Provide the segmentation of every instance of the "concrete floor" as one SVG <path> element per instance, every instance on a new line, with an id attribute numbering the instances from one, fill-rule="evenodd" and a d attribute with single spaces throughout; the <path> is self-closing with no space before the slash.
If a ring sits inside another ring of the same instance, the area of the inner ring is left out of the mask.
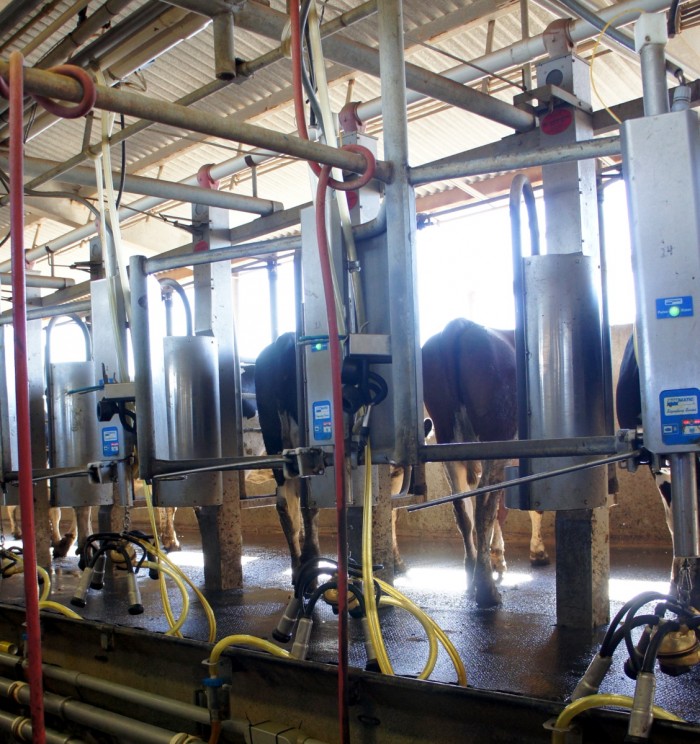
<path id="1" fill-rule="evenodd" d="M 527 560 L 527 546 L 511 545 L 508 556 L 509 571 L 502 585 L 503 606 L 496 610 L 479 610 L 467 595 L 460 542 L 452 541 L 434 545 L 404 540 L 401 548 L 410 571 L 395 582 L 397 587 L 430 614 L 450 637 L 466 665 L 470 687 L 508 692 L 562 702 L 569 696 L 599 646 L 604 629 L 593 636 L 555 628 L 555 567 L 531 569 Z M 245 588 L 208 597 L 217 618 L 217 639 L 233 633 L 248 633 L 269 639 L 289 597 L 290 575 L 286 547 L 278 540 L 263 543 L 259 540 L 245 544 L 244 571 Z M 124 575 L 117 571 L 101 592 L 90 590 L 86 608 L 78 611 L 83 617 L 158 632 L 167 631 L 156 581 L 151 581 L 144 570 L 139 581 L 145 612 L 137 616 L 128 615 Z M 658 549 L 614 549 L 611 556 L 612 574 L 610 585 L 611 615 L 629 598 L 647 589 L 666 591 L 670 552 Z M 401 610 L 382 610 L 382 623 L 387 648 L 397 674 L 413 677 L 420 673 L 427 655 L 427 642 L 419 624 Z M 700 666 L 678 679 L 658 673 L 656 703 L 687 720 L 700 723 Z M 335 663 L 337 623 L 330 607 L 318 605 L 309 658 L 323 663 Z M 55 563 L 52 579 L 52 600 L 68 605 L 80 575 L 74 555 Z M 202 562 L 195 536 L 185 536 L 182 552 L 170 555 L 199 587 L 204 586 Z M 635 684 L 625 676 L 622 667 L 626 656 L 623 643 L 600 690 L 632 695 Z M 207 640 L 206 617 L 194 598 L 183 632 L 187 638 Z M 0 581 L 0 604 L 22 603 L 22 579 L 17 575 Z M 350 664 L 362 668 L 366 662 L 358 622 L 351 622 Z M 432 679 L 452 684 L 457 679 L 447 655 L 442 650 Z M 175 588 L 170 593 L 175 614 L 180 606 L 179 593 Z M 332 541 L 322 544 L 326 555 L 333 556 Z"/>

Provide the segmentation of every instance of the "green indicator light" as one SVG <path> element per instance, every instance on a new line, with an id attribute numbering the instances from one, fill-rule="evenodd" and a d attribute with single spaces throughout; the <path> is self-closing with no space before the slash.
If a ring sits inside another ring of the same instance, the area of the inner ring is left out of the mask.
<path id="1" fill-rule="evenodd" d="M 678 306 L 674 305 L 669 308 L 669 315 L 674 318 L 679 316 L 680 314 L 680 309 Z"/>
<path id="2" fill-rule="evenodd" d="M 323 349 L 323 345 L 321 342 L 317 342 L 315 345 L 315 350 L 318 351 L 322 350 Z"/>

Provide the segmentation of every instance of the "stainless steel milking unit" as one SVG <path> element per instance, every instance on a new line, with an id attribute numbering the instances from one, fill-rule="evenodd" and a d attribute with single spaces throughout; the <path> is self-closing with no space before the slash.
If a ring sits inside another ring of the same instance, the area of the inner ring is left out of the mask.
<path id="1" fill-rule="evenodd" d="M 643 446 L 670 461 L 672 482 L 674 557 L 690 559 L 699 555 L 698 532 L 697 458 L 700 447 L 700 309 L 700 127 L 697 113 L 683 103 L 684 86 L 677 87 L 671 111 L 666 83 L 663 51 L 667 37 L 664 16 L 643 14 L 635 27 L 635 40 L 642 64 L 645 117 L 625 121 L 621 130 L 632 242 L 632 258 L 637 303 L 635 337 L 642 396 Z"/>

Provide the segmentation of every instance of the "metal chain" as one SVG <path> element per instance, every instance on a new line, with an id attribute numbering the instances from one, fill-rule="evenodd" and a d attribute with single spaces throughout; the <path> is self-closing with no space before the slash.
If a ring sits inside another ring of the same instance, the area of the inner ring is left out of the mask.
<path id="1" fill-rule="evenodd" d="M 680 566 L 677 581 L 677 590 L 679 598 L 683 604 L 689 604 L 690 600 L 691 592 L 693 586 L 692 582 L 689 559 L 685 558 Z"/>
<path id="2" fill-rule="evenodd" d="M 123 514 L 123 521 L 122 530 L 124 534 L 130 531 L 131 519 L 131 510 L 129 506 L 125 506 Z"/>

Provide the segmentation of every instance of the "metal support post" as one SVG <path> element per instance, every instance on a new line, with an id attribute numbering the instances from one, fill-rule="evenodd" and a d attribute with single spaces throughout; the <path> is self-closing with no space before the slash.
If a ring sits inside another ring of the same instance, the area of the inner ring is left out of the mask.
<path id="1" fill-rule="evenodd" d="M 216 340 L 218 351 L 221 434 L 221 457 L 242 455 L 242 435 L 239 361 L 234 336 L 232 284 L 230 262 L 224 261 L 195 267 L 194 271 L 195 291 L 194 323 L 196 336 L 211 336 Z M 236 472 L 222 472 L 221 476 L 222 504 L 201 506 L 197 511 L 204 555 L 205 584 L 208 590 L 215 591 L 242 587 L 242 543 L 240 497 L 242 475 Z M 228 243 L 229 213 L 224 210 L 198 205 L 193 205 L 193 218 L 200 240 L 197 246 L 202 250 L 214 250 Z"/>
<path id="2" fill-rule="evenodd" d="M 523 258 L 528 379 L 529 437 L 536 438 L 595 436 L 607 433 L 604 411 L 601 322 L 598 295 L 600 290 L 599 241 L 595 163 L 591 160 L 543 166 L 547 246 L 547 254 Z M 576 546 L 576 560 L 567 560 L 565 550 L 557 551 L 557 621 L 562 626 L 590 629 L 607 622 L 609 613 L 608 586 L 609 564 L 605 469 L 595 468 L 530 484 L 521 493 L 521 502 L 533 509 L 556 509 L 556 537 L 558 546 Z M 584 102 L 590 100 L 588 68 L 570 52 L 570 46 L 561 28 L 553 28 L 550 52 L 554 57 L 538 65 L 538 85 L 555 85 Z M 585 102 L 574 107 L 571 103 L 555 99 L 541 118 L 541 139 L 546 146 L 567 145 L 592 136 L 590 108 Z M 579 463 L 581 458 L 531 459 L 530 472 L 537 473 Z"/>
<path id="3" fill-rule="evenodd" d="M 392 298 L 390 313 L 391 352 L 392 356 L 390 387 L 393 393 L 384 405 L 393 404 L 394 429 L 396 433 L 394 460 L 402 464 L 417 463 L 418 444 L 423 434 L 422 372 L 419 361 L 420 349 L 418 328 L 416 283 L 415 195 L 408 179 L 408 148 L 402 5 L 400 0 L 386 0 L 379 4 L 380 58 L 383 114 L 385 125 L 384 147 L 386 159 L 393 165 L 394 179 L 386 185 L 385 197 L 387 229 L 388 272 L 387 276 L 388 296 Z"/>

